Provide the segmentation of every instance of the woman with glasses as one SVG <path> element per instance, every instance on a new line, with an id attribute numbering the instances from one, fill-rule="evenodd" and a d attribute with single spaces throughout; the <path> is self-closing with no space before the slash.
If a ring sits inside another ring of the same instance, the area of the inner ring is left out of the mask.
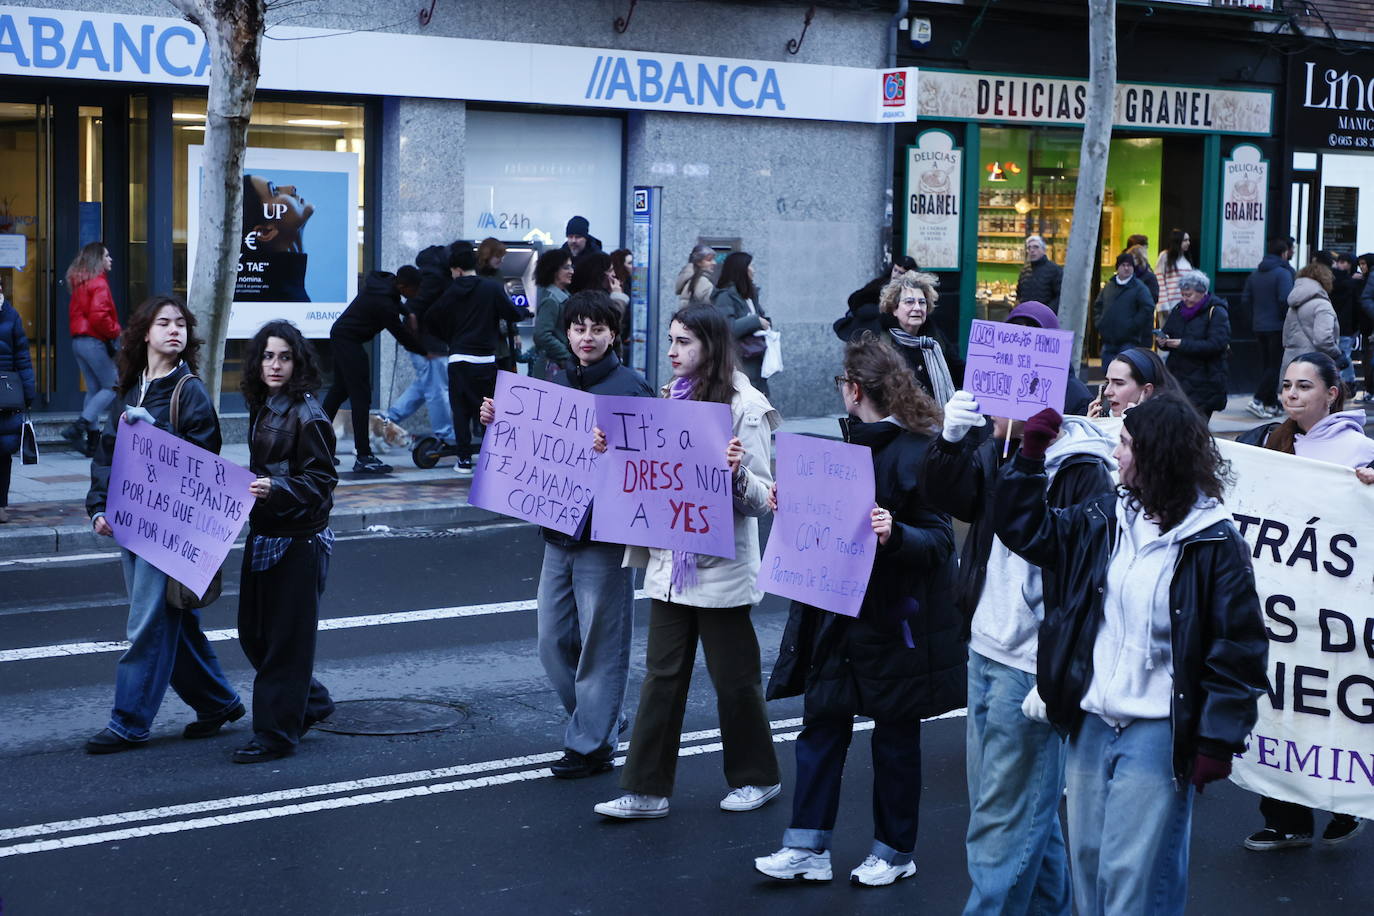
<path id="1" fill-rule="evenodd" d="M 962 383 L 963 365 L 932 317 L 938 299 L 937 280 L 933 275 L 917 271 L 907 271 L 884 287 L 880 300 L 881 322 L 916 378 L 917 383 L 939 404 L 947 403 Z"/>

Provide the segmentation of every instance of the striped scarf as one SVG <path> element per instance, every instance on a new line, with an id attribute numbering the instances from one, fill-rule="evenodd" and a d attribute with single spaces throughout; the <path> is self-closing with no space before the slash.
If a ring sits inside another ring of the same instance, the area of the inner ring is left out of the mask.
<path id="1" fill-rule="evenodd" d="M 889 328 L 890 332 L 895 341 L 901 346 L 920 350 L 926 369 L 926 373 L 932 388 L 931 394 L 941 407 L 949 402 L 955 392 L 955 388 L 939 341 L 932 337 L 912 335 L 898 328 Z"/>

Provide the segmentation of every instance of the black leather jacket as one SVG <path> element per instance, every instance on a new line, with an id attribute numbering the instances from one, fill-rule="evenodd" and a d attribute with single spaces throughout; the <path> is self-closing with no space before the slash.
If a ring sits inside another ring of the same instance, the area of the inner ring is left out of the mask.
<path id="1" fill-rule="evenodd" d="M 1248 546 L 1231 522 L 1224 521 L 1183 539 L 1170 587 L 1174 689 L 1170 698 L 1174 773 L 1181 783 L 1190 777 L 1196 752 L 1219 759 L 1242 750 L 1257 717 L 1257 698 L 1267 688 L 1267 644 Z M 1044 462 L 1018 454 L 1003 470 L 994 509 L 997 534 L 1007 546 L 1029 562 L 1057 572 L 1055 601 L 1046 601 L 1047 612 L 1040 631 L 1037 683 L 1051 722 L 1062 734 L 1073 735 L 1085 716 L 1080 705 L 1093 676 L 1093 650 L 1104 609 L 1108 565 L 1118 536 L 1115 494 L 1103 494 L 1075 506 L 1057 510 L 1046 505 Z"/>
<path id="2" fill-rule="evenodd" d="M 332 494 L 339 478 L 332 459 L 336 439 L 331 425 L 315 396 L 309 394 L 293 399 L 282 392 L 272 396 L 251 418 L 250 470 L 259 477 L 271 477 L 272 487 L 268 498 L 255 501 L 250 514 L 250 533 L 267 537 L 309 537 L 327 527 L 333 503 Z"/>
<path id="3" fill-rule="evenodd" d="M 87 513 L 92 517 L 105 511 L 111 467 L 120 414 L 128 407 L 141 406 L 152 415 L 158 428 L 170 432 L 170 396 L 180 378 L 191 371 L 184 362 L 167 375 L 149 382 L 145 393 L 137 386 L 125 392 L 111 404 L 98 445 L 91 462 L 91 484 L 86 501 Z M 183 386 L 178 416 L 179 428 L 176 434 L 182 439 L 218 455 L 222 445 L 221 430 L 217 414 L 203 383 L 197 378 L 189 381 Z"/>

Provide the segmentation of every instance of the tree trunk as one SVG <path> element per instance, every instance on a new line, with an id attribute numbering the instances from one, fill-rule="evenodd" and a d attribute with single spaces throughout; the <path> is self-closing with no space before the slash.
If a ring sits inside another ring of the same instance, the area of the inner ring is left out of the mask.
<path id="1" fill-rule="evenodd" d="M 1113 121 L 1116 84 L 1115 0 L 1088 0 L 1090 62 L 1088 100 L 1081 148 L 1073 217 L 1064 268 L 1059 313 L 1061 327 L 1076 332 L 1072 367 L 1081 366 L 1083 342 L 1086 337 L 1088 303 L 1097 283 L 1092 274 L 1095 250 L 1098 244 Z"/>
<path id="2" fill-rule="evenodd" d="M 243 168 L 249 122 L 259 74 L 267 5 L 265 0 L 169 0 L 175 7 L 204 33 L 210 49 L 211 62 L 198 225 L 187 229 L 198 234 L 196 258 L 188 279 L 188 303 L 199 324 L 199 332 L 205 343 L 200 371 L 215 405 L 219 404 L 224 350 L 240 255 Z"/>

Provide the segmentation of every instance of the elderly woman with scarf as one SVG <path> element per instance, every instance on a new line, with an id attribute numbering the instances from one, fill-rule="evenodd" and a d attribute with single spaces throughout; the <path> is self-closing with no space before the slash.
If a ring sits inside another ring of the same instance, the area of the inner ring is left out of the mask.
<path id="1" fill-rule="evenodd" d="M 645 668 L 638 713 L 620 785 L 630 794 L 594 806 L 597 814 L 630 819 L 666 817 L 674 784 L 681 730 L 698 641 L 702 644 L 708 670 L 717 695 L 725 774 L 731 790 L 720 802 L 721 810 L 738 812 L 756 809 L 780 793 L 780 777 L 763 696 L 759 645 L 749 614 L 762 595 L 755 583 L 760 563 L 757 518 L 769 513 L 771 432 L 781 425 L 781 416 L 735 367 L 733 335 L 725 316 L 713 305 L 691 305 L 677 311 L 670 323 L 668 356 L 675 379 L 661 392 L 666 397 L 729 404 L 734 432 L 725 456 L 732 474 L 735 557 L 726 559 L 660 549 L 626 548 L 627 565 L 646 567 L 644 590 L 652 600 Z M 596 446 L 604 449 L 606 439 L 597 431 Z"/>
<path id="2" fill-rule="evenodd" d="M 880 300 L 881 325 L 889 334 L 916 378 L 917 383 L 939 404 L 945 404 L 962 383 L 963 363 L 957 358 L 957 349 L 951 354 L 949 343 L 931 317 L 939 296 L 935 288 L 939 281 L 931 274 L 908 270 L 883 287 Z"/>

